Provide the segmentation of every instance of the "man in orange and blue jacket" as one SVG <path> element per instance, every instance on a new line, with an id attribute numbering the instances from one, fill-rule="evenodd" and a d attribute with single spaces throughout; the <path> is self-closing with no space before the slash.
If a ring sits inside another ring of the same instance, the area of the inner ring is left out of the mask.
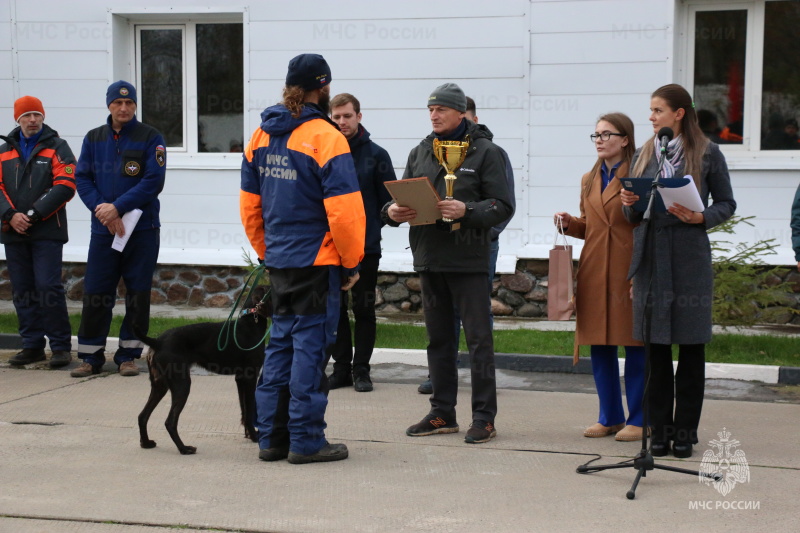
<path id="1" fill-rule="evenodd" d="M 0 240 L 4 245 L 8 270 L 12 286 L 13 301 L 19 320 L 19 330 L 24 349 L 8 360 L 11 365 L 24 365 L 45 360 L 45 335 L 49 338 L 52 354 L 49 366 L 55 368 L 65 366 L 71 362 L 71 331 L 62 279 L 62 246 L 68 240 L 67 221 L 65 205 L 75 194 L 75 159 L 67 142 L 60 138 L 55 130 L 43 123 L 45 113 L 41 100 L 32 96 L 23 96 L 14 102 L 14 116 L 18 126 L 5 137 L 0 136 L 5 143 L 0 148 L 0 213 L 2 217 L 2 232 Z"/>
<path id="2" fill-rule="evenodd" d="M 341 460 L 349 456 L 345 444 L 329 444 L 324 436 L 327 401 L 327 381 L 324 371 L 336 334 L 341 293 L 351 288 L 359 278 L 358 268 L 364 254 L 366 220 L 355 168 L 346 139 L 327 116 L 330 96 L 331 69 L 321 55 L 303 54 L 292 59 L 289 65 L 282 103 L 268 108 L 261 113 L 262 122 L 245 148 L 241 180 L 240 213 L 248 237 L 259 258 L 269 270 L 274 313 L 270 339 L 256 393 L 257 419 L 261 459 L 269 462 L 286 458 L 293 464 Z"/>

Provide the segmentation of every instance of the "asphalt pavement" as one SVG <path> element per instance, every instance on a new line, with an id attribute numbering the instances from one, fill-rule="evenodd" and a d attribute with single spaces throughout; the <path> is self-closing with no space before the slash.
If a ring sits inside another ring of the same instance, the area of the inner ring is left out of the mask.
<path id="1" fill-rule="evenodd" d="M 120 377 L 110 363 L 103 374 L 83 379 L 70 378 L 69 369 L 50 370 L 42 363 L 13 369 L 6 362 L 11 350 L 0 351 L 0 532 L 157 533 L 161 531 L 334 532 L 392 532 L 663 531 L 796 531 L 796 495 L 800 489 L 800 457 L 797 453 L 800 387 L 737 379 L 708 379 L 699 443 L 691 459 L 658 458 L 655 464 L 721 472 L 724 482 L 707 484 L 698 477 L 659 469 L 647 471 L 632 501 L 625 497 L 637 471 L 626 467 L 589 475 L 576 474 L 576 467 L 600 456 L 599 463 L 615 463 L 633 459 L 642 443 L 583 438 L 582 430 L 596 420 L 597 404 L 591 374 L 498 370 L 497 438 L 478 446 L 463 442 L 470 421 L 468 371 L 461 370 L 459 434 L 407 437 L 404 429 L 429 412 L 428 398 L 415 390 L 426 374 L 422 351 L 377 351 L 373 370 L 374 392 L 359 393 L 350 388 L 331 390 L 326 420 L 328 440 L 347 444 L 351 457 L 336 463 L 304 465 L 259 462 L 257 445 L 242 437 L 234 379 L 195 371 L 191 394 L 178 426 L 184 442 L 198 447 L 197 455 L 181 456 L 162 425 L 170 404 L 167 396 L 151 417 L 149 430 L 158 447 L 140 449 L 136 417 L 150 394 L 148 376 Z"/>

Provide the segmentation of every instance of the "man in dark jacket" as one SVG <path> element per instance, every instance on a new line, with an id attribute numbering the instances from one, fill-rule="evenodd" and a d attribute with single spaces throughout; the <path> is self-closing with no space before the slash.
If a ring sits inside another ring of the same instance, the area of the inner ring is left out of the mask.
<path id="1" fill-rule="evenodd" d="M 59 138 L 58 133 L 44 123 L 44 109 L 40 99 L 30 96 L 23 96 L 14 103 L 14 117 L 19 126 L 6 137 L 0 137 L 5 142 L 0 149 L 0 190 L 0 214 L 2 218 L 2 231 L 0 238 L 5 247 L 6 258 L 23 349 L 8 360 L 11 365 L 23 365 L 45 360 L 45 335 L 49 338 L 52 355 L 49 363 L 52 368 L 65 366 L 71 362 L 71 332 L 62 280 L 62 248 L 68 237 L 65 204 L 75 195 L 75 159 L 66 141 Z"/>
<path id="2" fill-rule="evenodd" d="M 458 382 L 456 365 L 457 341 L 454 332 L 454 307 L 461 316 L 470 353 L 472 392 L 472 423 L 464 441 L 470 443 L 486 442 L 497 434 L 494 425 L 497 408 L 493 342 L 490 317 L 490 299 L 487 282 L 492 227 L 509 218 L 512 210 L 506 175 L 506 164 L 498 147 L 492 143 L 488 129 L 465 119 L 466 97 L 457 85 L 449 83 L 436 88 L 427 101 L 433 132 L 411 151 L 403 178 L 427 177 L 441 197 L 445 196 L 445 171 L 433 153 L 433 140 L 469 142 L 466 158 L 455 173 L 454 199 L 440 201 L 438 205 L 442 216 L 460 223 L 460 229 L 453 231 L 441 224 L 412 226 L 409 234 L 415 269 L 420 273 L 426 326 L 429 338 L 427 351 L 430 376 L 433 388 L 430 413 L 405 431 L 410 437 L 459 432 L 455 410 Z M 382 214 L 394 225 L 413 220 L 417 214 L 413 209 L 390 202 L 385 206 Z"/>
<path id="3" fill-rule="evenodd" d="M 100 372 L 105 361 L 104 352 L 120 277 L 124 281 L 126 290 L 126 315 L 120 330 L 119 347 L 113 358 L 122 376 L 136 376 L 139 372 L 134 360 L 141 356 L 143 345 L 133 333 L 133 322 L 142 333 L 147 333 L 149 324 L 150 292 L 160 244 L 159 195 L 164 186 L 166 158 L 165 141 L 156 129 L 136 120 L 136 89 L 129 82 L 117 81 L 109 86 L 105 100 L 110 113 L 106 124 L 88 132 L 84 140 L 76 172 L 77 189 L 81 199 L 93 215 L 91 222 L 91 237 L 84 281 L 83 309 L 78 336 L 78 355 L 84 363 L 70 373 L 74 377 L 84 377 Z M 129 241 L 122 247 L 111 248 L 115 238 L 127 235 Z M 128 221 L 128 230 L 123 220 Z"/>
<path id="4" fill-rule="evenodd" d="M 357 392 L 373 391 L 369 363 L 374 348 L 376 333 L 375 294 L 381 250 L 381 207 L 392 199 L 383 183 L 397 179 L 388 152 L 371 140 L 369 132 L 361 124 L 360 102 L 352 94 L 342 93 L 331 99 L 331 117 L 348 141 L 355 165 L 367 220 L 366 231 L 365 255 L 361 265 L 359 281 L 351 288 L 352 306 L 355 322 L 354 338 L 351 334 L 348 313 L 348 299 L 346 294 L 342 294 L 337 339 L 333 352 L 334 368 L 329 380 L 330 389 L 353 385 Z"/>
<path id="5" fill-rule="evenodd" d="M 508 224 L 513 216 L 516 206 L 514 192 L 514 184 L 513 169 L 511 165 L 510 160 L 505 150 L 498 146 L 501 152 L 506 165 L 506 176 L 509 193 L 509 199 L 511 207 L 511 214 L 508 218 L 496 226 L 492 228 L 491 235 L 488 280 L 488 288 L 491 295 L 499 252 L 499 236 Z M 493 140 L 493 136 L 485 126 L 480 126 L 479 120 L 476 114 L 476 106 L 475 102 L 471 97 L 467 96 L 466 119 L 473 122 L 483 129 L 489 139 Z M 417 391 L 422 394 L 432 394 L 432 384 L 429 376 L 427 380 L 420 384 Z M 455 332 L 457 339 L 460 337 L 461 321 L 456 309 Z M 490 305 L 490 317 L 493 330 L 493 317 L 491 314 L 491 303 Z"/>

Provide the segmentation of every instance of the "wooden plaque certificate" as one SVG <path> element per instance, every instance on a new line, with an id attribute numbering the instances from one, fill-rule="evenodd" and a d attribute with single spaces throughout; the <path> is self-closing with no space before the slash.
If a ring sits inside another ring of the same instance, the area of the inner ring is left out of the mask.
<path id="1" fill-rule="evenodd" d="M 432 224 L 443 217 L 436 204 L 441 200 L 427 177 L 420 177 L 391 181 L 384 183 L 397 205 L 414 209 L 417 213 L 416 217 L 409 222 L 411 226 Z"/>

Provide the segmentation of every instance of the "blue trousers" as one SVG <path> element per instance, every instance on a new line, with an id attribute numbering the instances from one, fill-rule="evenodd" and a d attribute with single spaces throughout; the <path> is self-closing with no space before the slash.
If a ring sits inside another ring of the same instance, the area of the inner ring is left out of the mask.
<path id="1" fill-rule="evenodd" d="M 122 253 L 111 248 L 114 236 L 110 234 L 92 234 L 90 242 L 84 285 L 83 309 L 78 336 L 78 357 L 94 366 L 101 366 L 105 361 L 104 352 L 112 318 L 112 311 L 116 301 L 117 286 L 122 278 L 126 289 L 126 312 L 119 336 L 119 348 L 113 357 L 117 365 L 140 357 L 144 345 L 132 332 L 131 325 L 135 322 L 139 330 L 146 334 L 149 326 L 150 293 L 160 245 L 160 232 L 157 228 L 133 232 Z"/>
<path id="2" fill-rule="evenodd" d="M 327 444 L 324 433 L 326 426 L 324 418 L 327 405 L 327 381 L 325 367 L 336 339 L 341 295 L 341 267 L 316 266 L 291 269 L 270 269 L 271 292 L 274 311 L 272 328 L 262 371 L 256 391 L 257 428 L 259 432 L 259 447 L 265 449 L 289 445 L 290 451 L 304 455 L 314 454 Z"/>
<path id="3" fill-rule="evenodd" d="M 629 425 L 642 426 L 643 420 L 642 401 L 645 382 L 645 354 L 644 347 L 632 346 L 626 346 L 625 371 L 624 375 L 628 414 L 627 421 L 623 409 L 619 373 L 617 346 L 592 345 L 590 349 L 593 373 L 599 400 L 599 413 L 598 422 L 605 426 L 612 426 L 625 422 Z"/>
<path id="4" fill-rule="evenodd" d="M 40 349 L 45 348 L 45 335 L 49 338 L 51 350 L 71 351 L 71 327 L 69 321 L 64 288 L 62 281 L 62 253 L 63 243 L 52 240 L 38 240 L 26 242 L 5 244 L 6 259 L 12 288 L 12 296 L 19 323 L 19 333 L 23 342 L 23 348 Z"/>

